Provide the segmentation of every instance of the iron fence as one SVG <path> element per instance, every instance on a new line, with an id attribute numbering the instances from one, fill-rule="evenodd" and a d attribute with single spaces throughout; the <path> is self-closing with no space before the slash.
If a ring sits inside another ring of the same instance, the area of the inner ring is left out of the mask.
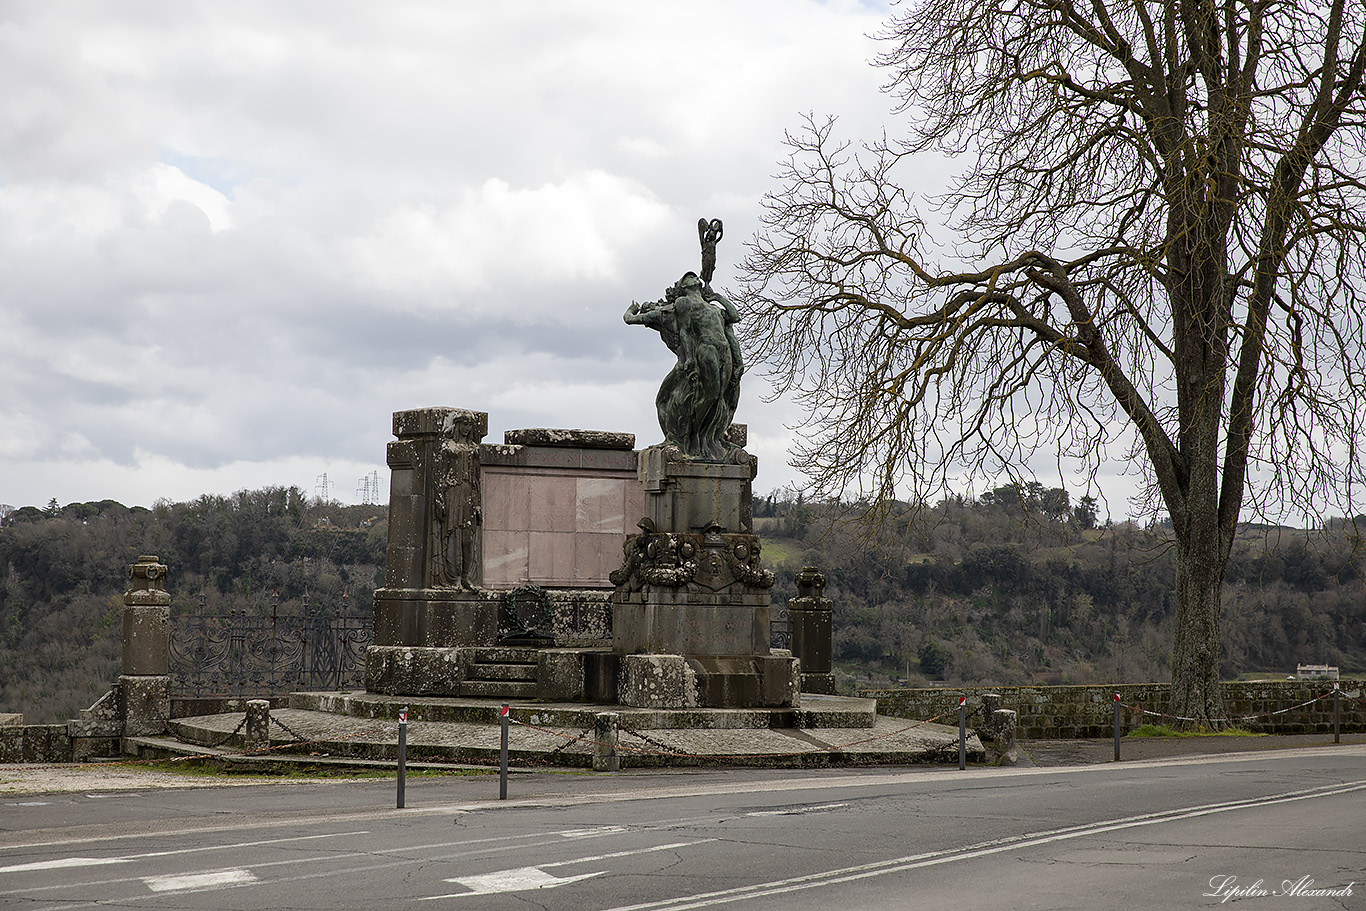
<path id="1" fill-rule="evenodd" d="M 309 606 L 307 594 L 299 611 L 282 611 L 274 600 L 268 613 L 236 608 L 223 612 L 208 612 L 202 594 L 194 611 L 173 610 L 170 633 L 170 666 L 173 694 L 185 696 L 251 696 L 280 695 L 293 690 L 336 690 L 364 688 L 366 648 L 373 640 L 373 621 L 371 613 L 358 614 Z"/>

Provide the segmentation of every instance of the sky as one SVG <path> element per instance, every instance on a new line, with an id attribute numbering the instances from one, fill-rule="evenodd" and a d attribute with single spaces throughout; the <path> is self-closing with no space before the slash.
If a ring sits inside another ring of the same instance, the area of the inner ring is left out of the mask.
<path id="1" fill-rule="evenodd" d="M 391 412 L 440 404 L 488 412 L 492 443 L 507 430 L 545 426 L 635 433 L 638 448 L 661 441 L 653 395 L 675 359 L 656 334 L 621 320 L 630 302 L 656 299 L 685 271 L 698 268 L 697 218 L 724 220 L 715 287 L 730 288 L 792 130 L 808 115 L 838 115 L 844 134 L 867 138 L 896 127 L 871 38 L 894 10 L 887 0 L 532 1 L 512 4 L 425 0 L 289 2 L 7 0 L 0 17 L 0 387 L 0 504 L 41 506 L 110 498 L 133 506 L 278 485 L 357 504 L 371 476 L 387 500 Z M 762 373 L 747 373 L 736 421 L 748 424 L 759 494 L 802 483 L 787 454 L 800 412 L 789 401 L 768 402 Z"/>
<path id="2" fill-rule="evenodd" d="M 652 399 L 674 358 L 655 333 L 621 322 L 630 301 L 655 299 L 686 270 L 698 268 L 697 218 L 724 220 L 715 286 L 728 287 L 783 151 L 783 135 L 807 112 L 839 114 L 852 131 L 879 131 L 890 107 L 870 61 L 888 4 L 803 0 L 475 3 L 434 0 L 291 2 L 152 0 L 116 4 L 9 0 L 0 17 L 0 322 L 0 504 L 41 505 L 111 498 L 132 506 L 281 484 L 316 494 L 325 472 L 336 500 L 359 503 L 363 478 L 377 471 L 385 495 L 392 411 L 440 404 L 489 412 L 491 443 L 510 428 L 555 427 L 634 432 L 639 447 L 661 440 Z M 756 490 L 776 489 L 798 479 L 785 454 L 792 406 L 764 404 L 761 378 L 747 378 L 738 415 L 761 462 Z"/>

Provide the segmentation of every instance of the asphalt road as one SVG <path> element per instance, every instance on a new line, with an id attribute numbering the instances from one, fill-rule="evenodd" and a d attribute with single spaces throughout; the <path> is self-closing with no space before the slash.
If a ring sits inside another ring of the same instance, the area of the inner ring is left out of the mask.
<path id="1" fill-rule="evenodd" d="M 0 907 L 62 909 L 107 907 L 241 909 L 426 908 L 497 909 L 554 908 L 660 911 L 729 906 L 747 909 L 1070 908 L 1199 908 L 1249 901 L 1242 908 L 1366 908 L 1366 746 L 1345 745 L 1308 750 L 1036 769 L 634 772 L 611 775 L 537 773 L 513 778 L 508 801 L 497 801 L 497 778 L 409 779 L 405 810 L 395 810 L 393 781 L 22 797 L 0 803 Z"/>

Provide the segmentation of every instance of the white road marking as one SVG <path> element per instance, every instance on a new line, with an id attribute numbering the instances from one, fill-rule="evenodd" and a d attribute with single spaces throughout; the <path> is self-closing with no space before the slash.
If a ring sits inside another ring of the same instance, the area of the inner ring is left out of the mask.
<path id="1" fill-rule="evenodd" d="M 50 860 L 0 867 L 0 873 L 21 872 L 117 864 L 128 863 L 132 861 L 127 858 L 102 858 L 68 857 Z"/>
<path id="2" fill-rule="evenodd" d="M 256 876 L 249 870 L 237 869 L 203 873 L 146 877 L 142 880 L 151 891 L 158 892 L 181 891 L 228 885 L 242 885 L 257 882 Z"/>
<path id="3" fill-rule="evenodd" d="M 693 841 L 667 844 L 641 849 L 634 849 L 602 854 L 569 860 L 542 864 L 542 867 L 549 868 L 630 856 L 638 855 L 682 848 L 719 840 L 715 838 L 708 838 Z"/>
<path id="4" fill-rule="evenodd" d="M 481 895 L 553 888 L 601 875 L 603 871 L 568 877 L 557 877 L 534 866 L 500 871 L 487 874 L 445 880 L 466 887 L 469 892 L 424 897 L 418 900 L 431 900 L 462 897 L 468 895 Z"/>
<path id="5" fill-rule="evenodd" d="M 960 848 L 919 854 L 762 883 L 618 907 L 608 911 L 684 911 L 832 885 L 985 856 L 1081 837 L 1205 816 L 1230 811 L 1337 795 L 1366 790 L 1366 780 L 1346 784 L 1309 789 L 1276 795 L 1139 815 L 994 840 Z"/>
<path id="6" fill-rule="evenodd" d="M 149 858 L 240 848 L 315 840 L 319 839 L 369 834 L 368 830 L 363 831 L 282 838 L 230 844 L 206 846 L 145 853 L 106 858 L 69 857 L 9 866 L 0 867 L 0 873 L 36 871 L 42 870 L 123 864 Z"/>
<path id="7" fill-rule="evenodd" d="M 647 848 L 601 854 L 542 864 L 538 867 L 525 867 L 499 871 L 486 874 L 449 878 L 444 881 L 466 887 L 469 892 L 420 897 L 424 901 L 475 895 L 535 890 L 561 886 L 602 875 L 608 871 L 600 871 L 568 877 L 558 877 L 544 871 L 551 868 L 677 849 L 718 840 L 713 838 L 654 846 Z"/>
<path id="8" fill-rule="evenodd" d="M 833 809 L 847 807 L 848 803 L 834 803 L 823 805 L 764 811 L 756 811 L 743 814 L 747 817 L 768 817 L 796 815 Z"/>
<path id="9" fill-rule="evenodd" d="M 578 838 L 599 837 L 604 835 L 619 834 L 625 833 L 627 829 L 621 826 L 605 826 L 595 828 L 575 830 L 567 830 L 559 833 L 562 838 Z"/>

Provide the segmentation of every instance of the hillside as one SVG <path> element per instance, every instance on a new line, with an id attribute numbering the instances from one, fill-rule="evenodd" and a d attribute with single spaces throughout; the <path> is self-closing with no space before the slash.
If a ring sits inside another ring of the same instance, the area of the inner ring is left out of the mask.
<path id="1" fill-rule="evenodd" d="M 898 504 L 877 532 L 858 520 L 865 510 L 817 505 L 775 495 L 757 499 L 754 510 L 766 561 L 776 571 L 775 605 L 795 596 L 794 575 L 809 562 L 824 571 L 835 607 L 835 659 L 842 690 L 861 686 L 1165 681 L 1171 636 L 1173 560 L 1161 528 L 1097 527 L 1094 500 L 1070 505 L 1065 492 L 1032 486 L 994 490 L 976 500 L 955 499 L 921 511 L 916 520 Z M 267 611 L 275 600 L 284 611 L 297 609 L 307 593 L 310 606 L 364 612 L 383 576 L 387 508 L 311 502 L 295 488 L 268 488 L 143 509 L 107 501 L 14 510 L 0 523 L 0 711 L 22 711 L 30 722 L 65 720 L 93 702 L 119 674 L 122 599 L 128 566 L 141 554 L 157 554 L 171 571 L 167 585 L 177 611 L 192 609 Z M 1225 588 L 1221 672 L 1227 679 L 1249 672 L 1292 673 L 1296 663 L 1335 663 L 1345 672 L 1366 670 L 1366 564 L 1349 526 L 1338 521 L 1326 532 L 1248 528 L 1235 548 Z"/>
<path id="2" fill-rule="evenodd" d="M 387 507 L 379 506 L 346 507 L 307 500 L 297 488 L 269 488 L 222 497 L 206 496 L 187 503 L 158 502 L 151 510 L 107 501 L 14 510 L 0 526 L 0 711 L 20 711 L 30 723 L 65 720 L 97 699 L 120 674 L 121 619 L 128 568 L 142 554 L 156 554 L 170 571 L 166 586 L 173 596 L 173 610 L 194 609 L 201 597 L 208 610 L 268 611 L 274 599 L 284 611 L 296 610 L 307 592 L 311 606 L 335 609 L 344 603 L 350 611 L 369 609 L 374 587 L 382 581 Z"/>
<path id="3" fill-rule="evenodd" d="M 995 684 L 1168 681 L 1172 635 L 1174 558 L 1163 528 L 1096 527 L 1093 501 L 1069 509 L 1064 491 L 999 489 L 975 501 L 949 500 L 911 519 L 908 512 L 873 534 L 853 508 L 834 509 L 770 497 L 756 505 L 756 525 L 765 538 L 765 556 L 778 572 L 774 601 L 795 595 L 793 576 L 806 562 L 819 566 L 828 578 L 826 594 L 834 601 L 835 661 L 842 690 L 864 685 Z M 1225 585 L 1220 672 L 1227 680 L 1251 672 L 1293 673 L 1297 663 L 1329 663 L 1348 671 L 1366 669 L 1366 558 L 1352 524 L 1337 521 L 1324 533 L 1282 528 L 1246 528 L 1234 548 Z"/>

